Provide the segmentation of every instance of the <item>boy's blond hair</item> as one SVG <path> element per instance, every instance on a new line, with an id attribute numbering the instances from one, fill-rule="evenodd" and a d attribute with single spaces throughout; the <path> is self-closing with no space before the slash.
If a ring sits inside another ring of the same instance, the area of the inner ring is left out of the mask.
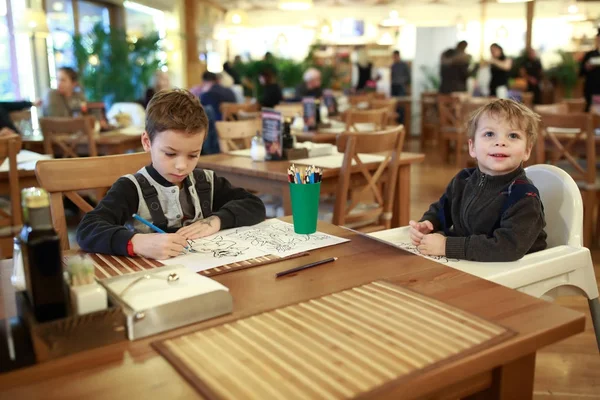
<path id="1" fill-rule="evenodd" d="M 517 128 L 525 132 L 527 139 L 527 145 L 531 147 L 535 142 L 538 132 L 538 128 L 540 120 L 540 116 L 524 105 L 513 100 L 507 99 L 499 99 L 490 102 L 479 108 L 472 113 L 467 123 L 467 132 L 469 139 L 474 140 L 475 135 L 479 121 L 482 115 L 487 115 L 498 118 L 502 118 L 509 123 L 512 128 Z"/>
<path id="2" fill-rule="evenodd" d="M 206 133 L 208 126 L 208 118 L 198 98 L 188 91 L 181 89 L 173 89 L 169 90 L 161 90 L 154 95 L 148 104 L 146 111 L 146 131 L 151 142 L 158 133 L 169 130 L 183 131 L 190 134 Z"/>

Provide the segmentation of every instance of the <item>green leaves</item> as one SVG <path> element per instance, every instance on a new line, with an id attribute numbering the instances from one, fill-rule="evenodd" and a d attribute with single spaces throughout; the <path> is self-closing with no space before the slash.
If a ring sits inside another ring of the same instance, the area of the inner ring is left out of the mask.
<path id="1" fill-rule="evenodd" d="M 555 66 L 551 68 L 546 72 L 548 77 L 563 85 L 565 89 L 565 98 L 571 98 L 578 79 L 578 72 L 579 66 L 572 53 L 571 53 L 560 50 L 558 52 L 561 58 L 561 62 Z"/>
<path id="2" fill-rule="evenodd" d="M 113 29 L 106 31 L 100 22 L 88 33 L 84 35 L 74 35 L 72 39 L 75 54 L 79 67 L 82 84 L 88 101 L 102 101 L 106 103 L 108 108 L 113 102 L 128 102 L 135 101 L 141 98 L 155 71 L 166 64 L 159 58 L 160 46 L 160 38 L 156 32 L 139 38 L 135 42 L 128 40 L 125 30 Z"/>

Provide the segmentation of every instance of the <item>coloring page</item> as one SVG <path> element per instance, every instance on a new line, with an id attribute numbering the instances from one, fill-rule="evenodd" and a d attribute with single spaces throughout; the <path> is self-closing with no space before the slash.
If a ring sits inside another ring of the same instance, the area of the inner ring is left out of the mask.
<path id="1" fill-rule="evenodd" d="M 235 228 L 221 231 L 216 234 L 200 239 L 195 239 L 191 245 L 192 250 L 181 255 L 161 262 L 166 265 L 184 265 L 196 272 L 271 254 L 281 257 L 292 255 L 315 249 L 343 243 L 349 240 L 318 232 L 308 235 L 294 234 L 293 225 L 276 219 L 271 219 L 250 227 Z"/>

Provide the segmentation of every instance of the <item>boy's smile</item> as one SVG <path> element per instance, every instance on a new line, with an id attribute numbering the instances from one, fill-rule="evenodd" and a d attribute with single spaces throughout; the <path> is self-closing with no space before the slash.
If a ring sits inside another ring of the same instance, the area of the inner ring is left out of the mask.
<path id="1" fill-rule="evenodd" d="M 196 168 L 205 134 L 203 133 L 187 133 L 183 131 L 167 130 L 155 135 L 152 143 L 146 131 L 142 136 L 142 143 L 145 151 L 151 153 L 152 163 L 153 167 L 169 182 L 179 186 L 192 171 Z"/>
<path id="2" fill-rule="evenodd" d="M 469 140 L 469 154 L 477 160 L 479 168 L 483 173 L 490 175 L 501 175 L 509 173 L 515 170 L 525 161 L 529 159 L 531 147 L 527 142 L 527 134 L 520 129 L 513 129 L 503 117 L 494 115 L 484 114 L 479 119 L 474 138 Z"/>

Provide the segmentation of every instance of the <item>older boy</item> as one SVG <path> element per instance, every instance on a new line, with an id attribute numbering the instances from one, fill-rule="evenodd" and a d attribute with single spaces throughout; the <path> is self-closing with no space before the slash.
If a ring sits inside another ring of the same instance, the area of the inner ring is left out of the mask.
<path id="1" fill-rule="evenodd" d="M 421 253 L 475 261 L 513 261 L 521 258 L 527 253 L 538 251 L 546 247 L 545 223 L 543 209 L 538 191 L 527 178 L 522 166 L 523 161 L 528 160 L 537 134 L 539 116 L 521 104 L 511 100 L 500 99 L 489 103 L 474 112 L 468 123 L 469 154 L 477 160 L 478 168 L 462 170 L 450 183 L 445 193 L 438 202 L 432 204 L 419 222 L 410 221 L 410 231 L 411 239 Z"/>
<path id="2" fill-rule="evenodd" d="M 179 255 L 188 244 L 187 240 L 208 236 L 223 229 L 259 223 L 265 219 L 265 207 L 260 199 L 244 190 L 232 187 L 226 179 L 216 176 L 213 171 L 196 168 L 208 125 L 207 117 L 197 97 L 184 90 L 168 90 L 157 92 L 148 105 L 146 119 L 146 129 L 141 138 L 144 150 L 151 153 L 152 164 L 143 168 L 134 175 L 127 175 L 118 179 L 95 209 L 85 215 L 77 230 L 77 241 L 84 251 L 127 256 L 139 255 L 150 258 L 163 259 Z M 135 212 L 168 233 L 164 234 L 151 233 L 150 229 L 131 217 Z"/>

